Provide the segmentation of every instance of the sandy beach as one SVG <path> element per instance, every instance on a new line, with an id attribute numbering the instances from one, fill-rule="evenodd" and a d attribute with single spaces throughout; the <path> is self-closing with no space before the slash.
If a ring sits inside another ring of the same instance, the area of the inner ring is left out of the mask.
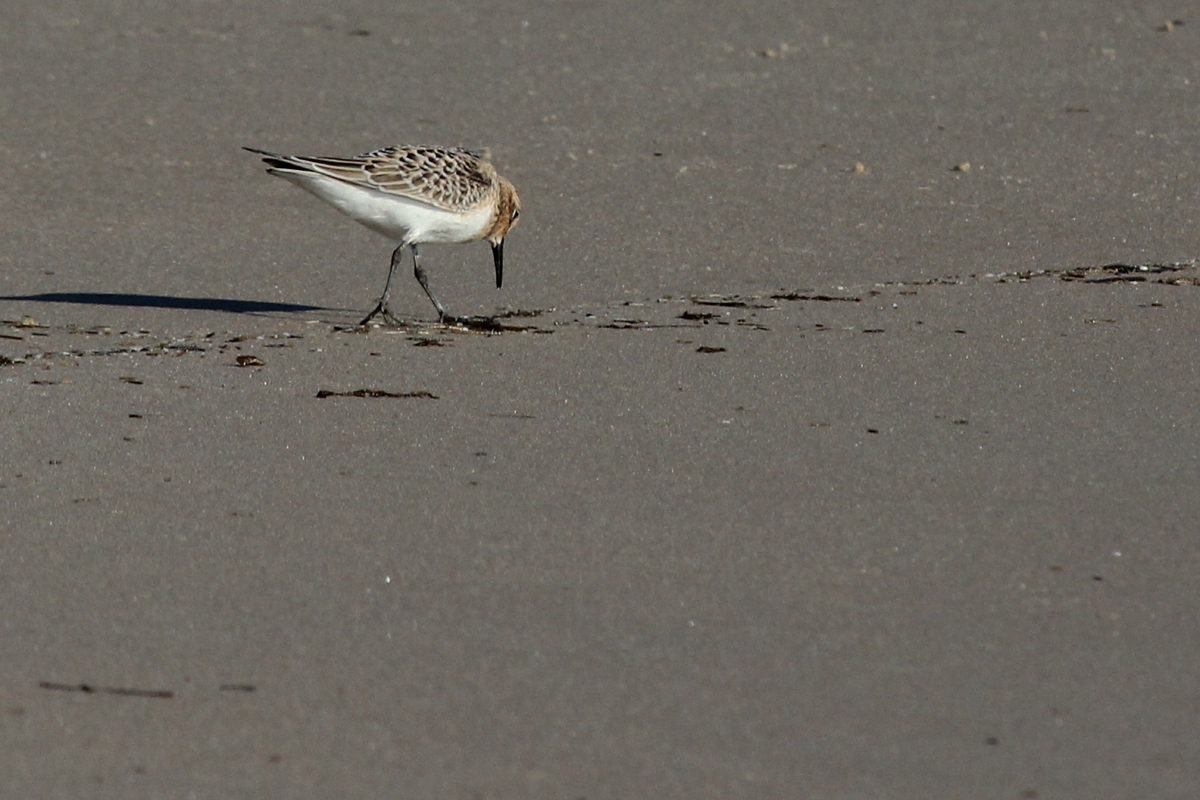
<path id="1" fill-rule="evenodd" d="M 0 796 L 34 798 L 995 798 L 1196 797 L 1200 792 L 1197 713 L 1200 328 L 1200 24 L 1177 5 L 1072 2 L 1018 9 L 982 3 L 682 3 L 319 4 L 79 4 L 58 1 L 2 12 L 0 281 L 1 529 Z M 523 200 L 521 224 L 505 241 L 505 286 L 497 291 L 485 243 L 421 248 L 433 289 L 451 313 L 490 320 L 485 330 L 438 326 L 419 284 L 405 271 L 391 294 L 403 327 L 355 328 L 378 297 L 394 244 L 265 172 L 243 145 L 285 153 L 346 156 L 397 143 L 483 147 Z"/>

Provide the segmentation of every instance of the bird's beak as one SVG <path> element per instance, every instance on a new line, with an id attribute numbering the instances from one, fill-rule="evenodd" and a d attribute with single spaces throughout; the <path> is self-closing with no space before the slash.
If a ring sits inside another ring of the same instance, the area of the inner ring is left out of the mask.
<path id="1" fill-rule="evenodd" d="M 492 244 L 492 248 L 494 259 L 496 282 L 496 287 L 501 289 L 503 276 L 503 238 L 501 240 Z"/>

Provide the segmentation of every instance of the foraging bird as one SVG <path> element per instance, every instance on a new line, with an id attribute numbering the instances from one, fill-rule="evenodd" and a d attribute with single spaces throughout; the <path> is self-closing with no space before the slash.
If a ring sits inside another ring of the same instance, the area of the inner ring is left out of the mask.
<path id="1" fill-rule="evenodd" d="M 414 274 L 438 312 L 439 321 L 453 320 L 431 291 L 425 269 L 420 266 L 418 245 L 426 243 L 463 243 L 485 238 L 492 247 L 497 289 L 503 284 L 503 240 L 520 216 L 520 200 L 512 184 L 498 174 L 492 164 L 479 153 L 467 149 L 420 146 L 392 146 L 352 158 L 287 156 L 247 147 L 243 149 L 262 155 L 270 174 L 286 179 L 325 201 L 367 227 L 401 243 L 393 252 L 385 288 L 375 308 L 359 325 L 365 325 L 377 315 L 393 325 L 399 323 L 387 307 L 392 277 L 407 245 L 413 253 Z"/>

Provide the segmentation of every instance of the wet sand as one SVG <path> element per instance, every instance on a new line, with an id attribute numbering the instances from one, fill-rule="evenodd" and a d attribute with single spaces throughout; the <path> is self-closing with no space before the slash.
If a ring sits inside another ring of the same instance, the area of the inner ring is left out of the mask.
<path id="1" fill-rule="evenodd" d="M 1198 110 L 1200 24 L 1173 7 L 1073 2 L 1019 13 L 972 3 L 765 5 L 753 13 L 716 4 L 463 5 L 428 11 L 367 2 L 339 13 L 307 3 L 96 11 L 58 3 L 6 13 L 0 278 L 0 376 L 5 454 L 0 466 L 0 599 L 5 609 L 0 662 L 0 795 L 16 797 L 606 798 L 611 797 L 1193 797 L 1200 789 L 1195 681 L 1200 453 Z M 394 142 L 482 146 L 522 193 L 522 224 L 507 238 L 505 288 L 494 289 L 486 244 L 421 249 L 435 291 L 451 313 L 494 319 L 502 332 L 437 327 L 416 280 L 402 275 L 392 301 L 406 328 L 353 330 L 381 289 L 392 244 L 265 173 L 242 147 L 345 156 Z"/>

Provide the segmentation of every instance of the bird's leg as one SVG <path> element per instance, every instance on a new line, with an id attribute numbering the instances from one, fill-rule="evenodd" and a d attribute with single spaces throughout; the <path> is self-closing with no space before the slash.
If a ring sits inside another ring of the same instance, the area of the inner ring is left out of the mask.
<path id="1" fill-rule="evenodd" d="M 428 283 L 426 271 L 420 266 L 418 248 L 415 243 L 411 245 L 413 255 L 414 265 L 414 274 L 427 295 L 434 305 L 439 315 L 439 322 L 454 321 L 446 313 L 444 308 L 431 291 Z"/>
<path id="2" fill-rule="evenodd" d="M 382 316 L 384 321 L 390 324 L 399 324 L 399 320 L 392 315 L 388 307 L 388 302 L 392 278 L 396 268 L 403 256 L 404 245 L 402 244 L 395 249 L 392 256 L 388 274 L 383 293 L 375 308 L 358 325 L 365 325 L 377 315 Z"/>

